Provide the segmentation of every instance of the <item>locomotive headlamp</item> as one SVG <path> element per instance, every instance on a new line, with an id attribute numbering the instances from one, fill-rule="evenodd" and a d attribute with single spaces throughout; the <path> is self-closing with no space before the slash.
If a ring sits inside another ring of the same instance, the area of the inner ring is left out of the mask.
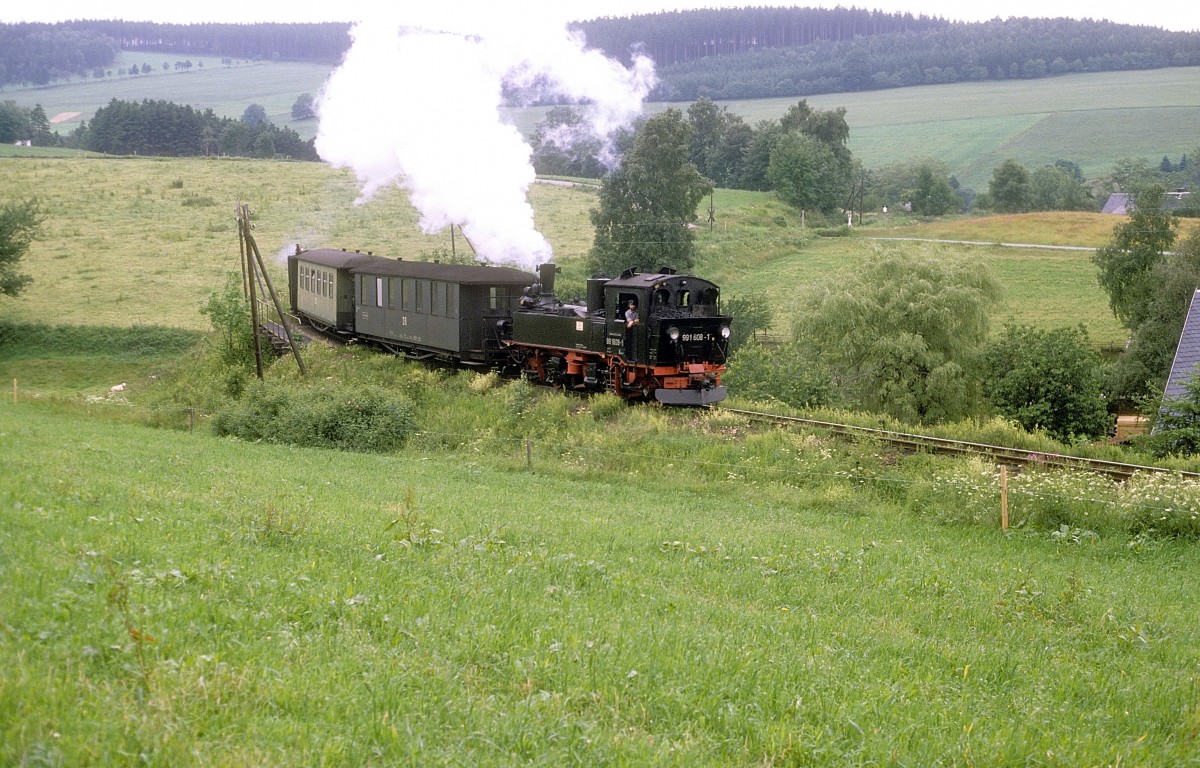
<path id="1" fill-rule="evenodd" d="M 722 338 L 727 339 L 730 337 L 731 331 L 730 327 L 726 325 L 721 327 L 720 332 Z"/>
<path id="2" fill-rule="evenodd" d="M 680 330 L 676 327 L 672 326 L 667 329 L 668 338 L 673 341 L 678 341 L 680 336 Z"/>

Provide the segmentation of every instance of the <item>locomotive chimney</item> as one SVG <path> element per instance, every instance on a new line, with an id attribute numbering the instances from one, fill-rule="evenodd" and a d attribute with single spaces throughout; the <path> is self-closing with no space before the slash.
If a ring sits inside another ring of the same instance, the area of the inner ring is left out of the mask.
<path id="1" fill-rule="evenodd" d="M 597 312 L 604 309 L 604 297 L 603 293 L 605 284 L 609 281 L 607 277 L 592 277 L 587 280 L 587 307 L 590 312 Z"/>
<path id="2" fill-rule="evenodd" d="M 542 288 L 542 295 L 550 295 L 554 293 L 554 285 L 555 275 L 558 270 L 557 266 L 553 262 L 548 262 L 538 266 L 539 278 Z"/>

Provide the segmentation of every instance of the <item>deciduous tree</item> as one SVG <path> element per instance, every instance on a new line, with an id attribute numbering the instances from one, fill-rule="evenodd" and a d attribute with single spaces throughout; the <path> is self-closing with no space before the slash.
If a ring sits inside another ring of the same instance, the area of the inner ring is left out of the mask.
<path id="1" fill-rule="evenodd" d="M 316 117 L 316 113 L 314 103 L 314 98 L 311 93 L 306 92 L 299 95 L 291 109 L 291 114 L 292 118 L 298 120 L 311 119 Z"/>
<path id="2" fill-rule="evenodd" d="M 1129 221 L 1116 225 L 1111 242 L 1097 251 L 1093 259 L 1100 271 L 1099 282 L 1109 295 L 1111 307 L 1116 317 L 1130 330 L 1136 330 L 1144 320 L 1158 287 L 1154 275 L 1154 269 L 1165 261 L 1165 254 L 1173 245 L 1178 224 L 1169 212 L 1162 209 L 1163 188 L 1151 185 L 1137 195 Z"/>
<path id="3" fill-rule="evenodd" d="M 1018 213 L 1028 211 L 1030 207 L 1029 173 L 1025 167 L 1016 160 L 1008 159 L 995 169 L 988 188 L 988 201 L 991 209 L 1001 213 Z"/>
<path id="4" fill-rule="evenodd" d="M 1086 328 L 1037 329 L 1027 326 L 1009 325 L 1002 336 L 989 345 L 985 354 L 986 368 L 990 373 L 983 379 L 985 395 L 999 413 L 1030 431 L 1042 430 L 1054 438 L 1065 441 L 1104 436 L 1110 423 L 1103 391 L 1103 363 L 1089 345 Z"/>
<path id="5" fill-rule="evenodd" d="M 256 127 L 261 124 L 267 122 L 268 118 L 265 108 L 259 104 L 255 103 L 249 105 L 244 111 L 241 121 L 252 127 Z"/>
<path id="6" fill-rule="evenodd" d="M 38 236 L 44 217 L 35 198 L 21 202 L 8 203 L 0 207 L 0 295 L 17 296 L 31 281 L 30 277 L 18 271 L 20 262 L 32 241 Z"/>
<path id="7" fill-rule="evenodd" d="M 938 173 L 932 165 L 924 164 L 918 170 L 914 185 L 907 196 L 914 213 L 929 216 L 944 215 L 958 210 L 962 202 L 951 186 L 948 176 Z"/>
<path id="8" fill-rule="evenodd" d="M 596 231 L 588 262 L 591 271 L 616 275 L 628 267 L 654 268 L 663 265 L 684 271 L 692 267 L 694 243 L 690 225 L 695 221 L 698 204 L 713 188 L 688 159 L 688 142 L 690 127 L 679 110 L 669 109 L 648 119 L 638 127 L 631 146 L 616 169 L 603 179 L 599 196 L 599 207 L 591 211 L 590 217 Z"/>
<path id="9" fill-rule="evenodd" d="M 772 187 L 781 200 L 799 209 L 833 213 L 845 200 L 849 185 L 848 169 L 842 166 L 829 145 L 813 137 L 798 131 L 792 131 L 781 137 L 772 151 L 768 168 L 768 178 Z"/>
<path id="10" fill-rule="evenodd" d="M 796 336 L 802 347 L 812 351 L 833 374 L 842 393 L 862 407 L 914 423 L 961 419 L 979 412 L 982 403 L 977 379 L 979 356 L 988 334 L 989 310 L 999 297 L 1000 287 L 984 264 L 964 259 L 947 260 L 928 255 L 881 253 L 873 256 L 815 290 L 804 303 L 796 324 Z"/>
<path id="11" fill-rule="evenodd" d="M 1111 384 L 1107 386 L 1112 397 L 1130 402 L 1142 395 L 1160 392 L 1165 384 L 1194 291 L 1200 287 L 1200 234 L 1194 233 L 1181 241 L 1152 268 L 1146 282 L 1151 288 L 1145 304 L 1138 312 L 1139 324 L 1131 333 L 1129 343 L 1114 365 Z"/>

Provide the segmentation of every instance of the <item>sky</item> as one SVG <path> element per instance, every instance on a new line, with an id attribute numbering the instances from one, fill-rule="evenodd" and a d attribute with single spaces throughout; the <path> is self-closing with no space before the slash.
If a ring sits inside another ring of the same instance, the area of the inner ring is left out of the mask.
<path id="1" fill-rule="evenodd" d="M 1090 0 L 974 0 L 869 0 L 865 2 L 830 0 L 742 0 L 544 0 L 439 0 L 435 3 L 398 1 L 410 6 L 434 5 L 461 20 L 489 15 L 495 9 L 511 17 L 517 8 L 520 16 L 567 21 L 704 7 L 793 6 L 816 7 L 862 7 L 888 12 L 905 12 L 967 22 L 1020 16 L 1090 18 L 1183 31 L 1200 30 L 1200 4 L 1192 0 Z M 376 10 L 390 0 L 341 0 L 331 3 L 298 3 L 293 0 L 205 0 L 201 2 L 179 2 L 168 0 L 122 0 L 118 3 L 97 4 L 94 0 L 58 0 L 41 3 L 24 1 L 4 2 L 0 8 L 0 22 L 41 21 L 49 22 L 104 17 L 169 23 L 222 22 L 260 22 L 361 21 L 374 18 Z"/>

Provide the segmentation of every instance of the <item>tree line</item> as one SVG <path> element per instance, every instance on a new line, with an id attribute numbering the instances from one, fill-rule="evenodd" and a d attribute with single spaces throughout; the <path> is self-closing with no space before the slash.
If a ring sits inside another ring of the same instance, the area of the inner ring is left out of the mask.
<path id="1" fill-rule="evenodd" d="M 1035 78 L 1073 72 L 1113 71 L 1200 65 L 1200 34 L 1090 20 L 1017 18 L 976 23 L 950 22 L 940 18 L 848 8 L 821 9 L 796 7 L 695 10 L 578 22 L 572 27 L 585 34 L 589 45 L 616 59 L 627 60 L 634 49 L 648 54 L 658 65 L 660 83 L 650 98 L 657 101 L 783 97 L 967 81 Z M 112 64 L 120 50 L 256 60 L 290 60 L 336 64 L 350 45 L 349 24 L 166 24 L 114 20 L 0 25 L 0 83 L 41 85 L 71 77 L 85 77 Z"/>
<path id="2" fill-rule="evenodd" d="M 111 66 L 121 50 L 234 59 L 308 61 L 337 64 L 350 45 L 349 25 L 344 23 L 294 24 L 261 23 L 255 24 L 164 24 L 151 22 L 103 21 L 86 20 L 51 23 L 0 24 L 0 84 L 44 85 L 74 77 L 88 77 Z"/>
<path id="3" fill-rule="evenodd" d="M 921 158 L 865 169 L 847 147 L 849 132 L 845 108 L 815 109 L 802 98 L 778 120 L 762 120 L 751 126 L 743 118 L 703 96 L 679 112 L 687 125 L 688 160 L 711 185 L 723 188 L 774 192 L 783 200 L 801 210 L 828 216 L 848 210 L 900 210 L 930 217 L 979 209 L 1004 213 L 1098 210 L 1112 191 L 1132 193 L 1154 184 L 1169 190 L 1200 188 L 1200 148 L 1175 160 L 1165 155 L 1157 166 L 1141 158 L 1119 159 L 1108 178 L 1086 180 L 1079 165 L 1067 157 L 1031 169 L 1011 158 L 996 167 L 986 189 L 978 191 L 961 185 L 944 162 L 933 158 Z M 601 159 L 601 143 L 587 136 L 582 111 L 562 105 L 549 110 L 530 136 L 535 171 L 543 175 L 600 178 L 608 172 Z M 1179 216 L 1200 216 L 1195 202 L 1184 202 L 1173 210 Z M 632 144 L 632 134 L 618 140 L 618 148 L 626 149 Z"/>
<path id="4" fill-rule="evenodd" d="M 1015 18 L 977 23 L 963 23 L 858 9 L 756 8 L 690 11 L 579 23 L 590 43 L 614 57 L 627 58 L 631 50 L 642 50 L 656 60 L 660 83 L 650 98 L 657 101 L 690 101 L 704 96 L 717 100 L 799 96 L 982 80 L 1030 79 L 1076 72 L 1116 71 L 1200 65 L 1200 34 L 1093 20 Z"/>
<path id="5" fill-rule="evenodd" d="M 626 59 L 634 49 L 651 57 L 660 67 L 716 56 L 728 56 L 768 48 L 800 47 L 821 41 L 853 40 L 860 37 L 917 32 L 945 28 L 950 23 L 937 18 L 854 8 L 780 8 L 758 7 L 752 8 L 664 12 L 620 18 L 607 17 L 578 23 L 574 26 L 585 34 L 589 45 L 605 51 L 610 57 Z"/>
<path id="6" fill-rule="evenodd" d="M 84 25 L 16 24 L 0 25 L 0 86 L 11 84 L 44 85 L 74 76 L 85 77 L 98 68 L 105 68 L 114 62 L 121 48 L 118 41 L 88 23 Z"/>
<path id="7" fill-rule="evenodd" d="M 176 157 L 218 155 L 264 158 L 280 157 L 314 161 L 319 159 L 312 139 L 304 140 L 291 128 L 277 126 L 267 119 L 265 109 L 260 105 L 250 104 L 240 119 L 218 116 L 210 109 L 201 110 L 163 100 L 123 101 L 114 98 L 66 137 L 52 131 L 44 109 L 39 105 L 26 110 L 10 100 L 0 103 L 0 142 L 30 140 L 34 146 L 61 146 L 108 154 Z M 311 95 L 302 94 L 293 110 L 293 115 L 308 109 L 301 117 L 311 116 Z"/>

